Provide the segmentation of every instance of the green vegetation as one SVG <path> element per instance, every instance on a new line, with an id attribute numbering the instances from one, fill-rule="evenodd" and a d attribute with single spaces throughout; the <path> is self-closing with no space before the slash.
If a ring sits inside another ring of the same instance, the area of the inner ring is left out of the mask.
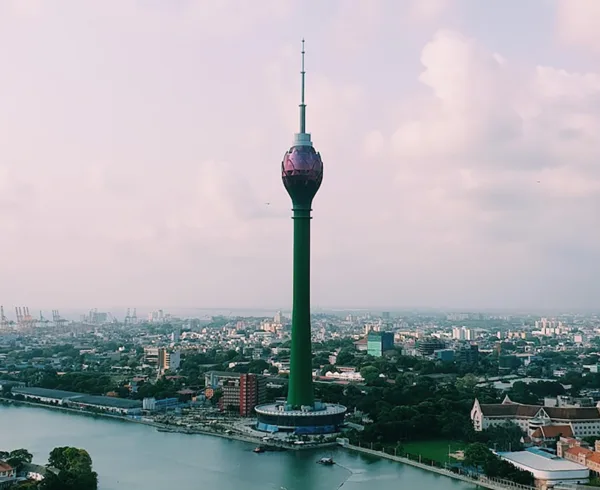
<path id="1" fill-rule="evenodd" d="M 18 449 L 8 452 L 4 451 L 0 451 L 0 460 L 6 461 L 7 463 L 17 471 L 19 471 L 21 467 L 24 463 L 31 463 L 33 456 L 25 449 Z"/>
<path id="2" fill-rule="evenodd" d="M 92 467 L 92 460 L 89 454 L 85 450 L 72 447 L 59 447 L 52 450 L 49 456 L 46 475 L 42 482 L 32 481 L 20 482 L 15 488 L 23 490 L 97 490 L 98 484 L 98 478 Z M 9 452 L 0 451 L 0 460 L 5 461 L 18 471 L 24 463 L 32 463 L 32 454 L 25 449 L 17 449 Z"/>
<path id="3" fill-rule="evenodd" d="M 402 454 L 407 453 L 414 455 L 419 455 L 430 460 L 438 462 L 442 464 L 447 463 L 454 463 L 457 461 L 453 458 L 449 458 L 449 454 L 466 448 L 464 443 L 447 440 L 431 440 L 429 441 L 421 441 L 407 442 L 401 445 L 401 450 Z"/>
<path id="4" fill-rule="evenodd" d="M 488 477 L 504 479 L 517 483 L 525 485 L 534 485 L 534 478 L 532 473 L 520 469 L 508 462 L 500 458 L 489 450 L 485 444 L 479 443 L 474 443 L 467 446 L 464 453 L 465 454 L 464 465 L 484 472 Z"/>
<path id="5" fill-rule="evenodd" d="M 97 490 L 98 484 L 97 474 L 92 469 L 92 460 L 86 450 L 70 447 L 59 447 L 52 450 L 50 454 L 48 466 L 58 469 L 58 475 L 52 472 L 48 472 L 47 476 L 42 482 L 40 486 L 40 490 Z"/>
<path id="6" fill-rule="evenodd" d="M 378 377 L 365 387 L 319 384 L 315 385 L 316 397 L 345 405 L 352 411 L 356 408 L 364 416 L 358 416 L 356 422 L 361 424 L 363 418 L 371 419 L 373 423 L 366 423 L 364 431 L 355 433 L 350 436 L 353 442 L 367 445 L 371 443 L 380 447 L 395 448 L 398 443 L 404 444 L 409 441 L 444 440 L 475 442 L 480 435 L 474 432 L 469 414 L 475 397 L 483 403 L 490 403 L 499 401 L 496 391 L 490 388 L 478 388 L 469 377 L 461 378 L 455 382 L 441 381 L 425 376 L 416 376 L 413 372 L 397 373 L 393 383 L 387 382 Z"/>

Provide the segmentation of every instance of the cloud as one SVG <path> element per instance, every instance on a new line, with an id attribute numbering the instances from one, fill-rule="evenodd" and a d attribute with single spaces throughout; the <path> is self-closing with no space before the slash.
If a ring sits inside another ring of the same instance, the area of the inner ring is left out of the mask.
<path id="1" fill-rule="evenodd" d="M 567 70 L 549 53 L 543 66 L 537 64 L 532 50 L 515 57 L 502 31 L 479 40 L 446 28 L 430 37 L 430 29 L 443 24 L 451 3 L 375 1 L 327 3 L 224 1 L 141 2 L 120 1 L 118 16 L 109 2 L 73 2 L 67 11 L 43 3 L 43 15 L 18 15 L 1 6 L 0 53 L 9 69 L 0 80 L 0 270 L 12 280 L 0 282 L 0 296 L 4 302 L 37 302 L 41 308 L 80 304 L 99 307 L 116 303 L 187 306 L 289 306 L 291 295 L 292 222 L 289 197 L 281 184 L 280 163 L 298 128 L 299 58 L 297 40 L 307 34 L 307 126 L 326 166 L 323 185 L 315 200 L 312 225 L 313 301 L 328 306 L 589 304 L 597 293 L 600 206 L 599 135 L 600 127 L 600 73 Z M 348 54 L 343 41 L 349 38 L 362 48 Z"/>
<path id="2" fill-rule="evenodd" d="M 597 26 L 600 25 L 600 3 L 595 0 L 558 0 L 556 12 L 556 24 L 558 34 L 563 41 L 572 45 L 587 48 L 600 54 L 600 33 Z"/>
<path id="3" fill-rule="evenodd" d="M 435 19 L 445 12 L 446 12 L 450 4 L 449 0 L 412 0 L 411 4 L 410 13 L 413 19 L 417 21 L 427 21 Z"/>
<path id="4" fill-rule="evenodd" d="M 380 156 L 384 152 L 385 142 L 384 136 L 382 135 L 380 131 L 372 130 L 366 136 L 364 142 L 364 152 L 367 157 L 375 157 Z"/>
<path id="5" fill-rule="evenodd" d="M 550 67 L 519 67 L 491 52 L 474 40 L 452 31 L 439 31 L 423 49 L 421 59 L 424 68 L 419 78 L 430 94 L 416 114 L 403 121 L 393 134 L 392 143 L 398 164 L 397 185 L 411 209 L 418 209 L 417 220 L 427 221 L 431 231 L 442 235 L 449 232 L 464 249 L 464 260 L 469 249 L 481 260 L 476 266 L 491 273 L 503 263 L 506 268 L 512 266 L 507 260 L 517 247 L 525 257 L 537 257 L 551 270 L 557 249 L 566 250 L 584 229 L 587 246 L 600 247 L 600 215 L 590 210 L 600 204 L 600 148 L 594 136 L 600 128 L 600 79 L 598 74 L 577 74 Z M 527 260 L 511 263 L 521 277 L 532 277 L 537 269 Z M 491 249 L 497 258 L 493 263 L 483 260 Z"/>

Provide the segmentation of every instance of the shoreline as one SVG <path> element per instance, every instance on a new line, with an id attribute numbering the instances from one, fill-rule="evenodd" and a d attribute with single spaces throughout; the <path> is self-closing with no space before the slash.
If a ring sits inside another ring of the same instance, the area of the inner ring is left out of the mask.
<path id="1" fill-rule="evenodd" d="M 293 451 L 306 450 L 315 450 L 335 446 L 374 457 L 386 459 L 457 480 L 491 490 L 535 490 L 534 488 L 505 482 L 495 481 L 483 476 L 476 478 L 456 473 L 449 470 L 427 465 L 404 457 L 391 455 L 383 452 L 338 442 L 330 442 L 311 445 L 299 445 L 280 443 L 273 441 L 266 443 L 260 438 L 255 438 L 238 434 L 230 434 L 200 429 L 189 429 L 150 421 L 103 413 L 97 413 L 65 407 L 20 400 L 0 398 L 0 405 L 23 405 L 38 408 L 45 408 L 80 415 L 105 418 L 154 427 L 157 431 L 169 433 L 177 433 L 189 435 L 204 435 L 218 437 L 250 444 L 256 444 L 260 446 L 269 446 Z"/>
<path id="2" fill-rule="evenodd" d="M 345 449 L 401 463 L 430 472 L 474 485 L 492 490 L 505 490 L 509 489 L 516 490 L 536 490 L 535 487 L 531 487 L 514 483 L 495 480 L 481 475 L 477 477 L 473 477 L 456 473 L 446 469 L 428 465 L 399 456 L 395 456 L 387 453 L 353 445 L 352 444 L 338 444 Z"/>
<path id="3" fill-rule="evenodd" d="M 300 445 L 288 444 L 270 440 L 267 444 L 262 438 L 233 433 L 227 433 L 195 428 L 193 429 L 170 425 L 147 420 L 130 418 L 125 416 L 102 413 L 98 413 L 66 407 L 22 400 L 18 400 L 5 398 L 0 398 L 0 405 L 23 405 L 38 408 L 43 408 L 91 417 L 99 417 L 131 423 L 135 423 L 155 428 L 157 431 L 167 433 L 176 433 L 188 435 L 202 435 L 213 436 L 246 443 L 294 451 L 305 450 L 320 449 L 326 447 L 338 446 L 338 442 L 332 442 L 304 445 Z"/>

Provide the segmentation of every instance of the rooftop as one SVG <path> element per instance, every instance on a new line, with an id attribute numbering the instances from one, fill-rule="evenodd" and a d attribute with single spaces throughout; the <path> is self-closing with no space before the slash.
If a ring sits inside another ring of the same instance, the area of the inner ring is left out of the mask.
<path id="1" fill-rule="evenodd" d="M 74 402 L 100 406 L 106 406 L 125 409 L 134 408 L 142 408 L 142 401 L 110 397 L 104 396 L 80 395 L 73 399 Z"/>
<path id="2" fill-rule="evenodd" d="M 573 434 L 572 429 L 570 425 L 550 425 L 548 426 L 543 426 L 536 429 L 532 434 L 532 438 L 544 438 L 546 439 L 560 437 L 572 438 Z"/>
<path id="3" fill-rule="evenodd" d="M 345 413 L 347 409 L 344 406 L 335 404 L 323 404 L 324 408 L 320 410 L 307 411 L 297 410 L 289 410 L 287 411 L 279 410 L 280 403 L 271 403 L 258 406 L 254 409 L 259 413 L 270 415 L 295 416 L 312 416 L 329 415 Z"/>
<path id="4" fill-rule="evenodd" d="M 223 377 L 240 378 L 242 373 L 237 372 L 221 371 L 210 371 L 204 374 L 207 375 L 211 375 L 216 376 Z"/>
<path id="5" fill-rule="evenodd" d="M 479 404 L 483 415 L 490 417 L 506 417 L 510 416 L 519 417 L 534 417 L 543 411 L 550 419 L 566 420 L 589 420 L 600 419 L 600 412 L 597 407 L 584 408 L 568 407 L 570 408 L 548 407 L 537 405 L 527 405 L 505 400 L 502 404 Z"/>
<path id="6" fill-rule="evenodd" d="M 12 391 L 13 394 L 19 394 L 36 396 L 48 398 L 63 399 L 69 398 L 80 395 L 80 393 L 67 391 L 50 389 L 33 387 L 28 387 L 24 388 L 13 388 Z"/>
<path id="7" fill-rule="evenodd" d="M 12 393 L 18 394 L 49 398 L 72 401 L 73 402 L 100 406 L 104 406 L 127 409 L 132 408 L 142 408 L 142 401 L 103 396 L 97 396 L 74 392 L 33 387 L 27 388 L 14 388 Z"/>
<path id="8" fill-rule="evenodd" d="M 529 467 L 535 470 L 548 471 L 574 471 L 587 470 L 587 467 L 579 464 L 544 452 L 539 450 L 525 450 L 527 451 L 505 452 L 498 452 L 497 455 L 506 460 Z"/>

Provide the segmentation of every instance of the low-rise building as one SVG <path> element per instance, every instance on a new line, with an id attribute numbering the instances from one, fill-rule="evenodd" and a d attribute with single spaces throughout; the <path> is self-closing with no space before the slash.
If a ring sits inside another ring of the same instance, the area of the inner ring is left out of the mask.
<path id="1" fill-rule="evenodd" d="M 12 466 L 5 462 L 0 461 L 0 477 L 7 478 L 12 478 L 16 477 L 15 470 Z"/>
<path id="2" fill-rule="evenodd" d="M 546 488 L 559 484 L 584 484 L 589 482 L 590 471 L 585 465 L 575 461 L 564 459 L 536 448 L 531 448 L 525 451 L 509 452 L 501 452 L 497 453 L 499 457 L 509 462 L 518 468 L 532 473 L 536 481 L 537 486 Z"/>
<path id="3" fill-rule="evenodd" d="M 58 473 L 58 469 L 50 467 L 50 468 L 45 466 L 32 463 L 23 463 L 20 468 L 19 472 L 19 476 L 28 479 L 28 480 L 41 481 L 45 479 L 48 472 Z"/>
<path id="4" fill-rule="evenodd" d="M 136 415 L 141 413 L 142 404 L 140 401 L 113 397 L 89 395 L 81 393 L 33 387 L 26 388 L 13 388 L 13 395 L 21 396 L 25 399 L 45 403 L 75 408 L 92 409 L 123 415 Z"/>
<path id="5" fill-rule="evenodd" d="M 548 426 L 540 426 L 533 431 L 530 436 L 533 443 L 537 445 L 555 441 L 560 437 L 573 438 L 573 433 L 570 425 L 550 425 Z"/>
<path id="6" fill-rule="evenodd" d="M 535 430 L 541 427 L 554 425 L 563 426 L 567 425 L 571 427 L 572 434 L 576 437 L 582 437 L 600 435 L 600 410 L 596 407 L 583 408 L 575 407 L 547 407 L 535 405 L 526 405 L 512 402 L 507 396 L 501 404 L 481 404 L 476 399 L 471 412 L 471 417 L 475 431 L 481 431 L 493 426 L 499 426 L 514 422 L 526 435 L 531 436 Z"/>

